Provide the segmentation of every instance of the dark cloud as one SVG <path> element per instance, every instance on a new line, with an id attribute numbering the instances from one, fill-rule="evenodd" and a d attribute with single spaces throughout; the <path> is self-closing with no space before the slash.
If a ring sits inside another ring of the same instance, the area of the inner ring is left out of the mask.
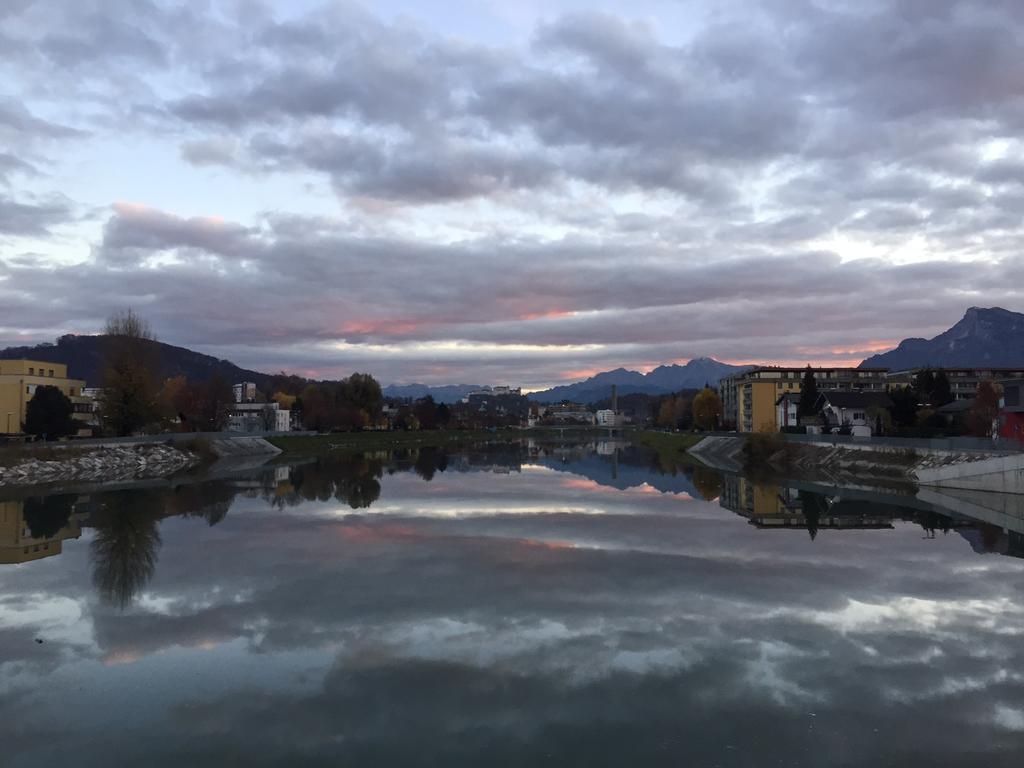
<path id="1" fill-rule="evenodd" d="M 16 86 L 0 106 L 0 179 L 31 178 L 33 192 L 3 199 L 6 232 L 45 239 L 59 220 L 40 168 L 65 173 L 67 159 L 116 142 L 168 145 L 183 163 L 166 186 L 168 200 L 190 185 L 239 185 L 239 215 L 167 203 L 162 210 L 121 203 L 94 239 L 83 233 L 61 268 L 35 255 L 59 248 L 54 242 L 7 255 L 5 295 L 34 339 L 65 330 L 95 331 L 107 313 L 129 301 L 148 313 L 165 338 L 257 366 L 343 373 L 358 364 L 387 379 L 468 377 L 467 360 L 483 375 L 542 386 L 571 371 L 655 363 L 702 354 L 738 359 L 855 359 L 880 343 L 937 332 L 956 321 L 966 304 L 1001 304 L 1019 310 L 1022 181 L 1017 136 L 1024 117 L 1020 47 L 1024 17 L 1013 2 L 816 3 L 809 0 L 765 0 L 759 3 L 715 3 L 686 35 L 625 14 L 552 12 L 521 44 L 485 44 L 438 34 L 404 16 L 391 22 L 354 3 L 286 13 L 262 4 L 68 3 L 5 5 L 3 71 Z M 42 291 L 58 283 L 71 300 L 64 315 L 34 310 Z M 306 216 L 287 195 L 297 188 L 341 212 Z M 165 197 L 131 189 L 118 199 L 146 201 Z"/>

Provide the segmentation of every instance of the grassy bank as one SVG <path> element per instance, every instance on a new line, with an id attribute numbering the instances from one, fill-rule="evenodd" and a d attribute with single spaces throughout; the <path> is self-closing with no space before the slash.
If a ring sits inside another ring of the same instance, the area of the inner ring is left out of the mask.
<path id="1" fill-rule="evenodd" d="M 672 433 L 653 431 L 640 431 L 632 434 L 632 441 L 645 446 L 661 453 L 683 453 L 704 439 L 704 435 L 691 433 Z"/>

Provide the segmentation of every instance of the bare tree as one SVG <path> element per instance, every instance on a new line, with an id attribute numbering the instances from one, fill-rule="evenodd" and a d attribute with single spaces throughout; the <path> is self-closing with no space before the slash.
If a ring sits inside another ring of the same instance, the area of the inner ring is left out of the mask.
<path id="1" fill-rule="evenodd" d="M 130 309 L 110 316 L 106 325 L 106 355 L 103 377 L 103 391 L 100 399 L 101 415 L 105 429 L 117 435 L 132 435 L 153 423 L 159 418 L 157 375 L 156 371 L 159 364 L 154 344 L 155 338 L 147 322 Z"/>

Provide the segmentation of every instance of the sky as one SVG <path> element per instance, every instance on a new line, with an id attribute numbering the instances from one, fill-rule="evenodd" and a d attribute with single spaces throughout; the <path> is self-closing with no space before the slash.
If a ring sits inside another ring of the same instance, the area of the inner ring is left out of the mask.
<path id="1" fill-rule="evenodd" d="M 1014 0 L 814 0 L 427 2 L 162 2 L 158 0 L 6 0 L 0 14 L 0 345 L 43 343 L 66 333 L 97 333 L 109 315 L 130 306 L 150 321 L 159 338 L 261 370 L 325 377 L 368 371 L 384 382 L 508 384 L 537 389 L 619 366 L 640 370 L 706 355 L 732 362 L 853 364 L 910 336 L 935 336 L 974 305 L 1023 310 L 1024 269 L 1017 253 L 1024 209 L 1024 6 Z"/>

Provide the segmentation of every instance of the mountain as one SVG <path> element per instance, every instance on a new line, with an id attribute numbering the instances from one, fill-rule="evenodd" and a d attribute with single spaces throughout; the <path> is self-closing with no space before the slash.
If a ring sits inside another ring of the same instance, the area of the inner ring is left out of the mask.
<path id="1" fill-rule="evenodd" d="M 995 367 L 1024 368 L 1024 315 L 1001 308 L 987 308 L 971 307 L 959 322 L 946 331 L 931 339 L 909 338 L 901 342 L 896 349 L 870 357 L 861 363 L 861 368 L 886 368 L 900 370 L 929 366 L 936 367 Z"/>
<path id="2" fill-rule="evenodd" d="M 87 380 L 87 386 L 101 386 L 104 353 L 111 338 L 102 335 L 90 336 L 66 335 L 59 338 L 56 344 L 44 344 L 28 347 L 11 347 L 0 351 L 0 359 L 30 359 L 68 365 L 69 377 Z M 181 375 L 192 381 L 205 381 L 218 374 L 230 383 L 250 381 L 261 387 L 272 377 L 267 374 L 244 369 L 228 361 L 157 341 L 143 342 L 150 346 L 153 356 L 159 363 L 159 378 L 167 378 Z"/>
<path id="3" fill-rule="evenodd" d="M 529 398 L 544 403 L 559 402 L 564 400 L 586 403 L 593 403 L 609 397 L 612 384 L 617 385 L 619 395 L 638 393 L 657 395 L 673 393 L 683 389 L 699 389 L 708 384 L 714 387 L 722 377 L 750 368 L 747 366 L 735 366 L 719 362 L 711 358 L 696 358 L 683 365 L 663 365 L 646 374 L 620 368 L 598 374 L 582 382 L 560 386 L 547 390 L 531 393 Z"/>
<path id="4" fill-rule="evenodd" d="M 384 387 L 382 391 L 385 397 L 418 399 L 428 396 L 432 396 L 435 402 L 451 404 L 457 402 L 470 392 L 482 389 L 482 385 L 469 385 L 465 384 L 437 386 L 431 386 L 415 383 L 410 384 L 395 384 Z"/>

